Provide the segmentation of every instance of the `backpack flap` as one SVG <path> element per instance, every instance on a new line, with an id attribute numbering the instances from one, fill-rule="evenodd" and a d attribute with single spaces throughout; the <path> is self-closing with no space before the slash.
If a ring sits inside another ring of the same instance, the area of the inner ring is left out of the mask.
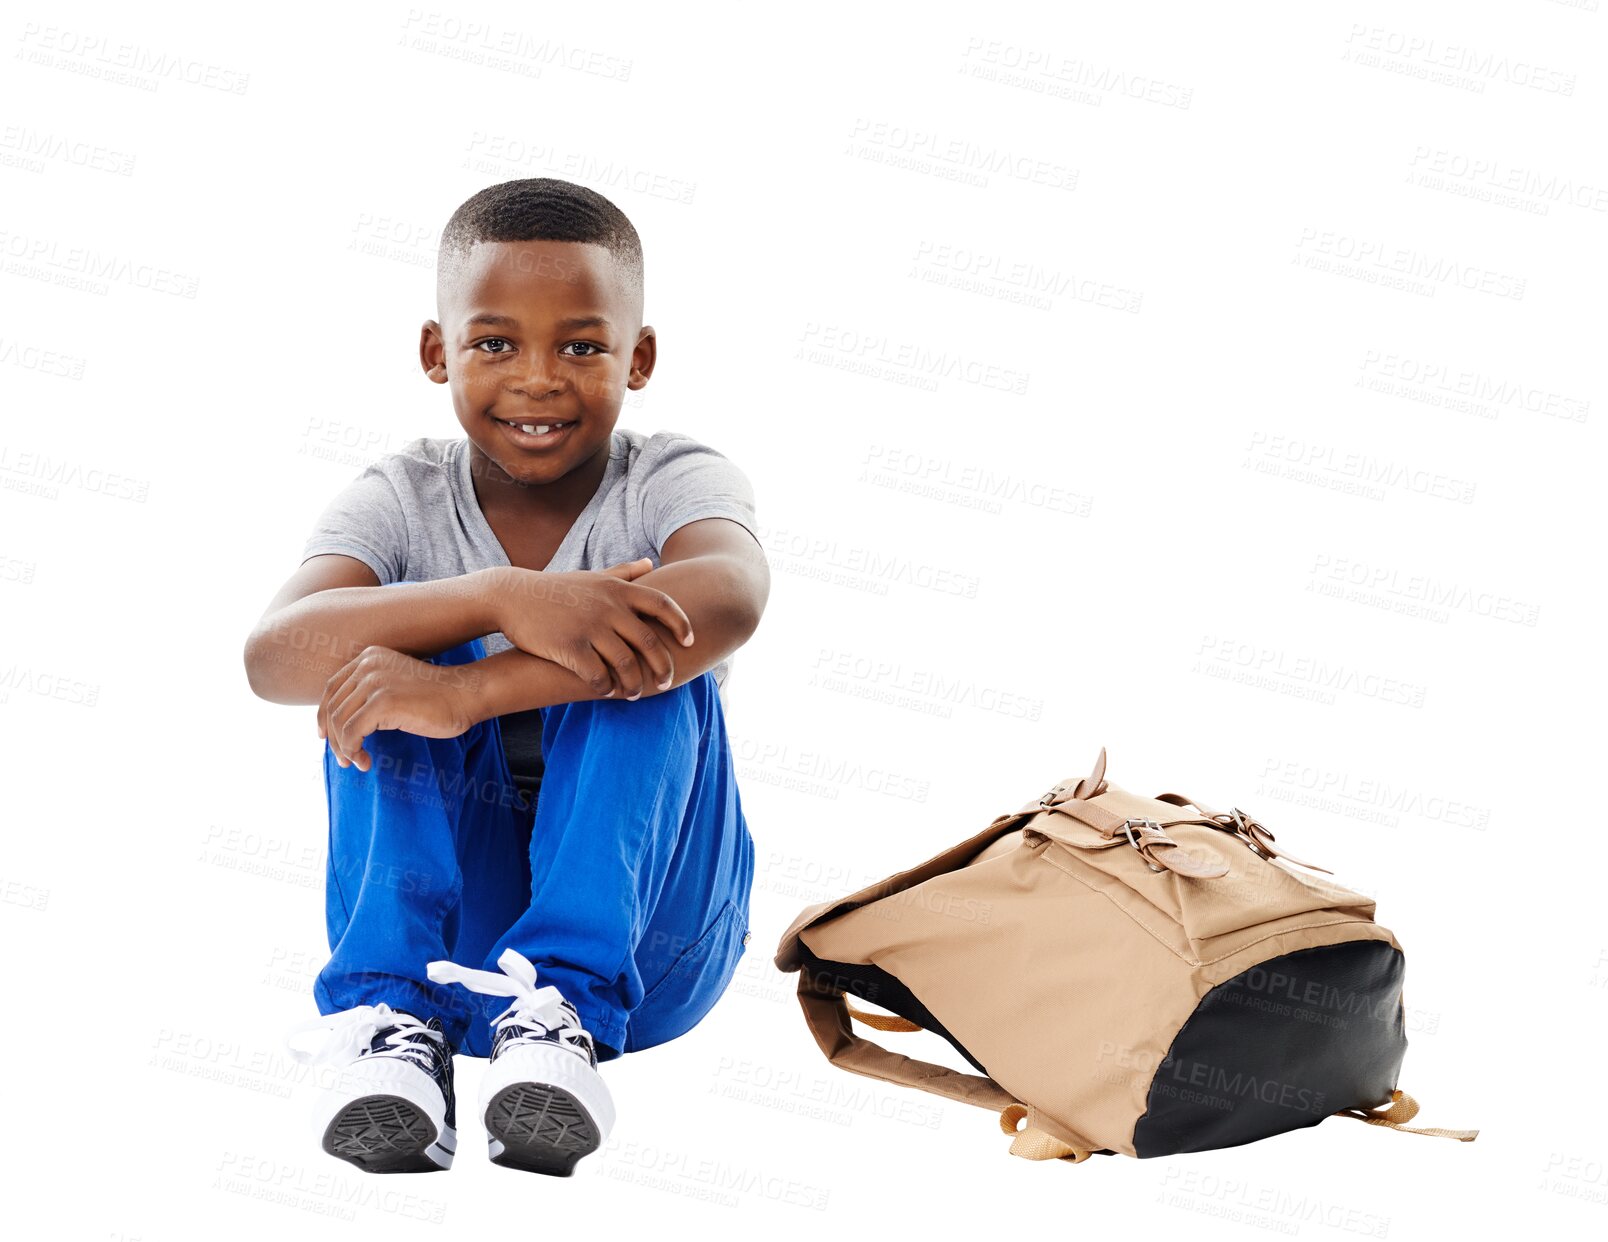
<path id="1" fill-rule="evenodd" d="M 866 904 L 892 895 L 934 876 L 962 867 L 971 857 L 1001 836 L 1010 832 L 1042 808 L 1035 802 L 1019 811 L 998 816 L 983 831 L 911 868 L 879 881 L 845 897 L 817 903 L 807 907 L 792 921 L 781 937 L 773 961 L 778 970 L 789 972 L 800 969 L 808 959 L 808 952 L 800 945 L 800 935 L 807 929 Z"/>

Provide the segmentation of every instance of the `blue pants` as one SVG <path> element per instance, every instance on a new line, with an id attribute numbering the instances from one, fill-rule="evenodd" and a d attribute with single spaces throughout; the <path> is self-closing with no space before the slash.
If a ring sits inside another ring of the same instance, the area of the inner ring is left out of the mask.
<path id="1" fill-rule="evenodd" d="M 600 1062 L 663 1043 L 689 1031 L 706 1015 L 729 984 L 748 939 L 755 848 L 741 808 L 717 686 L 707 672 L 679 686 L 635 701 L 589 700 L 543 708 L 541 745 L 545 768 L 534 809 L 511 782 L 497 717 L 482 721 L 457 738 L 431 739 L 396 730 L 376 730 L 365 739 L 371 770 L 340 766 L 326 741 L 324 760 L 330 827 L 326 909 L 331 958 L 314 985 L 321 1014 L 382 1001 L 425 1020 L 438 1016 L 457 1051 L 489 1056 L 491 1019 L 509 1002 L 427 980 L 426 964 L 440 958 L 495 971 L 502 950 L 511 946 L 537 965 L 539 986 L 556 985 L 592 1033 Z M 486 656 L 477 638 L 431 658 L 431 664 L 465 664 Z"/>

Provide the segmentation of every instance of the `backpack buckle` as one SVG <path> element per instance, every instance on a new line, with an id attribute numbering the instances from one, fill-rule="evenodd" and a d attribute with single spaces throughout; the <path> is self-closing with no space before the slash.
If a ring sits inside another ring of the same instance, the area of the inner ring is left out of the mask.
<path id="1" fill-rule="evenodd" d="M 1068 790 L 1075 782 L 1062 781 L 1058 783 L 1040 797 L 1039 806 L 1045 809 L 1051 809 L 1068 798 Z"/>
<path id="2" fill-rule="evenodd" d="M 1156 864 L 1147 853 L 1133 833 L 1136 827 L 1142 831 L 1156 835 L 1149 839 L 1157 837 L 1167 840 L 1161 824 L 1156 819 L 1142 818 L 1126 818 L 1121 825 L 1129 843 L 1142 857 L 1152 872 L 1161 872 L 1164 868 Z"/>
<path id="3" fill-rule="evenodd" d="M 1236 806 L 1229 812 L 1212 814 L 1206 817 L 1214 826 L 1243 842 L 1254 855 L 1268 863 L 1281 858 L 1289 863 L 1330 874 L 1331 870 L 1301 860 L 1273 846 L 1274 835 L 1258 818 Z"/>
<path id="4" fill-rule="evenodd" d="M 1211 879 L 1229 874 L 1229 867 L 1222 859 L 1209 851 L 1198 851 L 1183 847 L 1166 833 L 1166 825 L 1148 817 L 1127 818 L 1120 825 L 1129 842 L 1143 858 L 1153 873 L 1168 870 L 1190 879 Z"/>

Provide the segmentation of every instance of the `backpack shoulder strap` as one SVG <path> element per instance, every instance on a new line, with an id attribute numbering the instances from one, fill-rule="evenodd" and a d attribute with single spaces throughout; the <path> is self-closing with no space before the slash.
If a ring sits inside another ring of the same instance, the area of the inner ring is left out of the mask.
<path id="1" fill-rule="evenodd" d="M 798 997 L 811 1033 L 829 1061 L 843 1069 L 907 1087 L 913 1087 L 965 1103 L 997 1111 L 1016 1102 L 1015 1097 L 991 1079 L 888 1051 L 854 1033 L 844 995 L 827 978 L 813 974 L 807 966 L 799 970 Z M 891 1018 L 874 1023 L 885 1030 L 920 1029 L 914 1024 Z"/>
<path id="2" fill-rule="evenodd" d="M 903 1086 L 912 1087 L 968 1104 L 998 1111 L 1001 1130 L 1014 1136 L 1008 1153 L 1033 1160 L 1064 1159 L 1076 1164 L 1090 1157 L 1093 1147 L 1068 1143 L 1039 1126 L 1037 1110 L 1019 1101 L 992 1079 L 894 1053 L 853 1033 L 851 1020 L 856 1018 L 877 1029 L 888 1031 L 916 1031 L 924 1028 L 901 1017 L 867 1012 L 849 1004 L 844 994 L 824 979 L 816 977 L 805 967 L 800 969 L 799 998 L 808 1026 L 828 1059 L 839 1068 Z M 1017 1128 L 1025 1116 L 1028 1125 Z"/>

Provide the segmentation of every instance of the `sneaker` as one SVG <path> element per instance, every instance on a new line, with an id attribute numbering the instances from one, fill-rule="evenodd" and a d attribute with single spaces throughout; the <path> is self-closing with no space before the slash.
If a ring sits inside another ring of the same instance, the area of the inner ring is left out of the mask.
<path id="1" fill-rule="evenodd" d="M 425 1022 L 383 1004 L 354 1008 L 300 1024 L 290 1036 L 318 1028 L 332 1033 L 320 1054 L 310 1055 L 291 1045 L 291 1054 L 304 1064 L 342 1064 L 344 1072 L 319 1107 L 323 1151 L 371 1173 L 431 1172 L 450 1168 L 456 1145 L 452 1051 L 437 1017 Z"/>
<path id="2" fill-rule="evenodd" d="M 594 1039 L 582 1025 L 574 1007 L 555 986 L 535 987 L 536 967 L 514 949 L 506 949 L 497 961 L 503 973 L 469 969 L 444 961 L 429 964 L 428 977 L 436 983 L 457 983 L 482 994 L 514 997 L 513 1004 L 494 1020 L 494 1039 L 480 1097 L 491 1160 L 497 1164 L 557 1176 L 571 1176 L 578 1159 L 596 1150 L 605 1140 L 614 1123 L 614 1103 L 598 1070 Z"/>

